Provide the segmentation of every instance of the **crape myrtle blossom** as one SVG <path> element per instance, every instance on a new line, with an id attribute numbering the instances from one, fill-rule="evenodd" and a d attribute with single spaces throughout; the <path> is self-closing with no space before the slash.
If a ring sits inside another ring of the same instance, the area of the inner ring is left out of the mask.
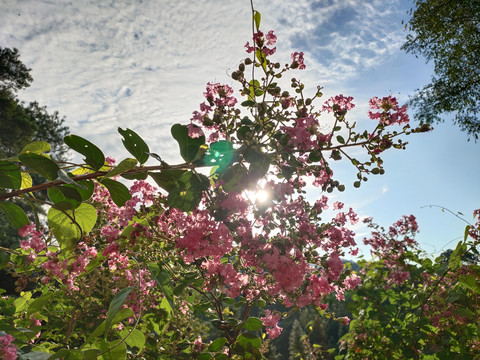
<path id="1" fill-rule="evenodd" d="M 377 120 L 381 125 L 404 124 L 408 124 L 409 120 L 409 117 L 407 113 L 407 105 L 400 107 L 396 98 L 390 95 L 381 99 L 377 97 L 370 99 L 369 103 L 370 109 L 375 110 L 382 110 L 379 112 L 375 112 L 369 111 L 368 116 L 373 120 Z"/>
<path id="2" fill-rule="evenodd" d="M 282 332 L 282 328 L 278 326 L 278 322 L 280 321 L 280 314 L 276 313 L 272 313 L 268 308 L 265 312 L 265 316 L 260 318 L 262 321 L 264 325 L 267 329 L 267 335 L 272 339 L 278 337 L 281 333 Z"/>
<path id="3" fill-rule="evenodd" d="M 20 247 L 25 250 L 30 250 L 30 253 L 27 259 L 31 262 L 35 260 L 39 252 L 46 248 L 45 242 L 43 238 L 43 233 L 37 230 L 35 223 L 27 224 L 18 230 L 18 234 L 23 237 L 27 237 L 29 240 L 20 240 Z"/>
<path id="4" fill-rule="evenodd" d="M 324 104 L 322 109 L 324 111 L 336 113 L 343 115 L 348 111 L 354 108 L 355 106 L 352 101 L 354 97 L 348 96 L 344 96 L 343 94 L 339 94 L 327 100 Z"/>
<path id="5" fill-rule="evenodd" d="M 15 338 L 9 334 L 3 335 L 0 334 L 0 353 L 1 359 L 6 360 L 16 360 L 18 357 L 17 352 L 17 348 L 15 344 L 13 344 Z"/>
<path id="6" fill-rule="evenodd" d="M 384 236 L 381 231 L 375 231 L 379 227 L 371 223 L 371 218 L 365 219 L 364 222 L 374 229 L 371 238 L 364 238 L 364 244 L 371 246 L 371 251 L 372 255 L 382 259 L 388 270 L 388 280 L 385 286 L 390 287 L 393 283 L 400 285 L 410 278 L 410 273 L 408 269 L 408 265 L 403 262 L 403 256 L 411 247 L 416 248 L 419 244 L 413 239 L 418 231 L 418 225 L 414 216 L 409 216 L 404 216 L 392 225 L 388 230 L 388 238 Z"/>
<path id="7" fill-rule="evenodd" d="M 302 52 L 295 52 L 291 54 L 292 63 L 291 67 L 294 68 L 299 67 L 297 68 L 301 70 L 306 69 L 306 66 L 304 62 L 304 53 Z"/>
<path id="8" fill-rule="evenodd" d="M 251 53 L 258 49 L 263 52 L 265 56 L 269 56 L 273 55 L 276 51 L 276 47 L 273 46 L 276 44 L 277 38 L 276 34 L 275 36 L 272 29 L 265 35 L 260 31 L 253 35 L 253 41 L 256 46 L 251 46 L 249 42 L 246 43 L 244 47 L 245 47 L 247 53 Z"/>

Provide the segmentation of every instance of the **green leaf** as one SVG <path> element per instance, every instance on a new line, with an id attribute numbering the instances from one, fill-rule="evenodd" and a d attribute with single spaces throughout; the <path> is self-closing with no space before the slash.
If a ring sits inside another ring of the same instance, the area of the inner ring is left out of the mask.
<path id="1" fill-rule="evenodd" d="M 155 280 L 165 296 L 171 307 L 174 311 L 174 306 L 173 287 L 171 282 L 169 273 L 166 271 L 161 269 L 159 265 L 154 263 L 150 263 L 147 265 L 151 274 Z"/>
<path id="2" fill-rule="evenodd" d="M 118 207 L 124 206 L 126 201 L 130 200 L 132 196 L 131 195 L 127 187 L 121 183 L 117 181 L 108 178 L 100 181 L 108 190 L 113 201 Z"/>
<path id="3" fill-rule="evenodd" d="M 114 297 L 110 303 L 105 322 L 105 329 L 106 329 L 105 333 L 107 333 L 113 323 L 114 318 L 121 309 L 127 298 L 134 287 L 128 287 L 119 291 Z"/>
<path id="4" fill-rule="evenodd" d="M 83 352 L 83 360 L 97 360 L 99 355 L 102 352 L 98 349 L 89 349 Z"/>
<path id="5" fill-rule="evenodd" d="M 125 148 L 141 163 L 139 164 L 143 164 L 148 160 L 150 151 L 148 145 L 144 141 L 138 134 L 133 131 L 129 129 L 124 129 L 118 128 L 118 132 L 122 135 L 124 139 L 122 141 Z"/>
<path id="6" fill-rule="evenodd" d="M 78 208 L 82 202 L 82 198 L 79 192 L 74 188 L 60 185 L 60 186 L 55 187 L 47 189 L 48 196 L 53 203 L 58 207 L 64 210 L 70 210 Z"/>
<path id="7" fill-rule="evenodd" d="M 229 357 L 225 354 L 221 353 L 217 353 L 214 358 L 216 360 L 227 360 L 228 358 Z"/>
<path id="8" fill-rule="evenodd" d="M 134 316 L 134 313 L 132 309 L 128 308 L 121 308 L 115 316 L 111 323 L 111 325 L 113 325 L 119 323 L 119 322 Z M 102 335 L 105 333 L 106 326 L 106 322 L 104 319 L 95 329 L 89 336 L 85 342 L 85 344 L 87 344 L 93 341 L 93 339 Z"/>
<path id="9" fill-rule="evenodd" d="M 211 355 L 208 353 L 202 353 L 197 356 L 197 360 L 208 360 L 212 359 L 212 355 Z"/>
<path id="10" fill-rule="evenodd" d="M 210 187 L 210 180 L 204 175 L 183 170 L 165 170 L 160 172 L 152 172 L 148 174 L 155 180 L 155 182 L 169 193 L 167 200 L 168 205 L 184 211 L 190 211 L 196 208 L 200 202 L 202 197 L 202 192 Z"/>
<path id="11" fill-rule="evenodd" d="M 163 170 L 160 172 L 150 172 L 149 174 L 158 185 L 168 192 L 172 191 L 178 187 L 178 183 L 181 178 L 188 170 Z"/>
<path id="12" fill-rule="evenodd" d="M 48 360 L 52 355 L 52 354 L 36 351 L 20 355 L 19 360 Z"/>
<path id="13" fill-rule="evenodd" d="M 478 293 L 480 291 L 479 290 L 476 283 L 475 277 L 474 277 L 471 275 L 467 275 L 465 276 L 461 276 L 459 279 L 459 283 L 464 287 L 474 292 Z"/>
<path id="14" fill-rule="evenodd" d="M 145 345 L 146 340 L 145 336 L 142 332 L 137 329 L 133 329 L 130 333 L 130 330 L 125 329 L 120 331 L 119 330 L 119 335 L 121 338 L 125 338 L 125 340 L 126 344 L 130 347 L 135 347 L 139 349 L 138 352 L 142 351 Z"/>
<path id="15" fill-rule="evenodd" d="M 48 158 L 48 157 L 29 152 L 29 153 L 22 154 L 18 157 L 22 164 L 33 170 L 50 181 L 55 180 L 58 176 L 59 167 L 55 162 Z"/>
<path id="16" fill-rule="evenodd" d="M 249 90 L 250 94 L 249 94 L 251 101 L 254 101 L 255 97 L 255 92 L 260 86 L 260 84 L 258 80 L 251 80 L 249 83 Z M 259 61 L 262 62 L 263 59 L 262 56 L 263 53 L 261 51 L 257 50 L 256 52 L 257 58 L 260 57 Z"/>
<path id="17" fill-rule="evenodd" d="M 34 153 L 40 155 L 51 150 L 50 144 L 45 141 L 35 141 L 37 142 L 30 143 L 25 146 L 20 153 L 20 154 L 29 153 Z"/>
<path id="18" fill-rule="evenodd" d="M 88 190 L 84 186 L 76 182 L 70 178 L 69 174 L 62 169 L 59 169 L 57 173 L 59 179 L 63 181 L 67 184 L 73 185 L 74 186 L 79 189 L 81 189 Z"/>
<path id="19" fill-rule="evenodd" d="M 85 156 L 84 162 L 97 171 L 105 165 L 105 157 L 101 150 L 98 147 L 87 140 L 75 135 L 69 135 L 64 138 L 64 142 L 71 148 L 76 151 Z"/>
<path id="20" fill-rule="evenodd" d="M 33 184 L 31 176 L 27 173 L 25 172 L 21 172 L 21 184 L 20 189 L 23 189 L 30 188 L 32 185 Z M 0 175 L 1 177 L 1 173 Z"/>
<path id="21" fill-rule="evenodd" d="M 49 303 L 53 293 L 50 292 L 37 298 L 32 302 L 30 304 L 28 308 L 27 314 L 29 315 L 34 314 L 43 309 L 46 304 Z"/>
<path id="22" fill-rule="evenodd" d="M 257 331 L 262 329 L 263 328 L 263 324 L 261 320 L 258 318 L 254 317 L 250 317 L 244 322 L 242 327 L 246 330 L 253 331 Z"/>
<path id="23" fill-rule="evenodd" d="M 209 149 L 205 157 L 204 162 L 206 165 L 219 166 L 219 170 L 220 172 L 231 164 L 233 160 L 234 156 L 234 151 L 233 144 L 229 141 L 221 140 L 211 144 Z"/>
<path id="24" fill-rule="evenodd" d="M 215 340 L 208 346 L 208 350 L 212 352 L 216 352 L 221 350 L 228 341 L 227 340 L 225 337 L 220 337 Z"/>
<path id="25" fill-rule="evenodd" d="M 341 144 L 345 144 L 345 140 L 344 139 L 341 135 L 337 135 L 336 140 L 337 138 L 337 141 Z"/>
<path id="26" fill-rule="evenodd" d="M 56 238 L 62 250 L 69 250 L 73 248 L 80 239 L 82 234 L 88 234 L 93 228 L 97 219 L 97 213 L 95 207 L 89 204 L 82 203 L 79 207 L 73 210 L 67 210 L 61 211 L 52 207 L 48 212 L 47 216 L 48 224 Z M 71 218 L 75 219 L 74 223 Z"/>
<path id="27" fill-rule="evenodd" d="M 473 320 L 475 317 L 475 315 L 470 309 L 462 307 L 458 307 L 455 309 L 455 313 Z"/>
<path id="28" fill-rule="evenodd" d="M 0 202 L 0 208 L 5 214 L 8 220 L 13 227 L 17 230 L 30 223 L 28 218 L 22 208 L 15 204 L 8 202 Z"/>
<path id="29" fill-rule="evenodd" d="M 66 187 L 70 187 L 75 189 L 80 195 L 82 200 L 80 201 L 87 201 L 93 194 L 95 186 L 93 182 L 88 180 L 84 180 L 86 181 L 79 181 L 77 185 L 67 184 L 62 186 Z"/>
<path id="30" fill-rule="evenodd" d="M 254 20 L 257 32 L 259 31 L 261 20 L 261 14 L 257 11 L 255 11 L 254 14 Z"/>
<path id="31" fill-rule="evenodd" d="M 119 339 L 109 342 L 102 340 L 99 341 L 100 348 L 102 352 L 102 356 L 103 360 L 127 360 L 127 344 Z"/>
<path id="32" fill-rule="evenodd" d="M 147 179 L 148 175 L 148 172 L 146 171 L 142 172 L 136 173 L 131 173 L 121 174 L 121 178 L 122 177 L 129 180 L 143 180 Z"/>
<path id="33" fill-rule="evenodd" d="M 123 173 L 134 168 L 137 164 L 137 160 L 130 158 L 128 158 L 121 161 L 121 162 L 105 175 L 106 178 L 115 176 Z"/>
<path id="34" fill-rule="evenodd" d="M 259 348 L 261 345 L 261 339 L 258 337 L 254 335 L 248 333 L 244 333 L 244 334 L 239 335 L 237 339 L 237 342 L 246 348 L 248 344 L 252 344 L 255 348 Z"/>
<path id="35" fill-rule="evenodd" d="M 191 138 L 188 134 L 188 127 L 184 125 L 178 124 L 174 124 L 171 129 L 172 135 L 178 143 L 180 148 L 180 153 L 185 162 L 192 162 L 196 157 L 199 151 L 201 146 L 205 144 L 205 136 L 201 136 L 197 138 Z"/>
<path id="36" fill-rule="evenodd" d="M 243 102 L 242 101 L 241 106 L 247 107 L 251 107 L 256 105 L 256 102 L 251 100 L 247 100 Z"/>
<path id="37" fill-rule="evenodd" d="M 79 350 L 73 350 L 65 349 L 61 349 L 54 354 L 55 355 L 48 354 L 51 355 L 48 359 L 49 360 L 61 359 L 62 360 L 83 360 L 84 358 L 82 352 Z"/>
<path id="38" fill-rule="evenodd" d="M 194 210 L 199 204 L 202 198 L 204 190 L 207 190 L 210 185 L 209 179 L 204 175 L 195 173 L 188 171 L 180 178 L 176 188 L 170 192 L 167 198 L 167 204 L 172 207 L 174 207 L 186 212 Z"/>
<path id="39" fill-rule="evenodd" d="M 470 227 L 470 225 L 468 225 L 465 227 L 464 236 L 464 241 L 466 241 L 469 235 Z"/>

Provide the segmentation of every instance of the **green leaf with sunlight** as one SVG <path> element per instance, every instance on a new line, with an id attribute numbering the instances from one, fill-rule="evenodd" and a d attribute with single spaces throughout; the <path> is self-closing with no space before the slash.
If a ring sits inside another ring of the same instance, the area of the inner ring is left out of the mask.
<path id="1" fill-rule="evenodd" d="M 56 238 L 62 250 L 71 250 L 81 238 L 84 235 L 90 232 L 93 228 L 97 219 L 97 211 L 91 204 L 82 203 L 79 207 L 73 210 L 66 210 L 62 211 L 55 208 L 50 208 L 47 215 L 48 224 Z"/>
<path id="2" fill-rule="evenodd" d="M 118 131 L 123 137 L 122 141 L 125 148 L 141 163 L 139 164 L 144 164 L 148 160 L 150 151 L 148 146 L 140 136 L 132 130 L 128 129 L 123 130 L 119 126 Z"/>
<path id="3" fill-rule="evenodd" d="M 145 345 L 146 340 L 145 336 L 142 332 L 137 329 L 133 329 L 132 331 L 125 329 L 118 332 L 120 337 L 125 339 L 125 343 L 131 348 L 134 347 L 138 348 L 138 352 L 142 351 Z"/>
<path id="4" fill-rule="evenodd" d="M 48 142 L 44 141 L 37 141 L 28 144 L 24 147 L 20 153 L 20 154 L 29 153 L 34 153 L 40 155 L 51 150 L 50 144 Z"/>
<path id="5" fill-rule="evenodd" d="M 58 175 L 59 168 L 57 164 L 46 156 L 28 152 L 20 155 L 19 159 L 22 163 L 24 165 L 36 172 L 50 181 L 57 179 Z"/>
<path id="6" fill-rule="evenodd" d="M 104 166 L 105 162 L 105 157 L 101 150 L 95 145 L 83 138 L 75 135 L 69 135 L 64 138 L 64 142 L 72 149 L 76 151 L 85 156 L 84 162 L 91 167 L 96 171 L 100 170 Z"/>
<path id="7" fill-rule="evenodd" d="M 254 20 L 257 32 L 258 32 L 260 28 L 261 18 L 261 14 L 257 11 L 255 11 L 254 14 Z"/>
<path id="8" fill-rule="evenodd" d="M 210 166 L 219 166 L 219 171 L 221 172 L 230 165 L 233 161 L 234 156 L 235 152 L 234 151 L 233 144 L 229 141 L 221 140 L 211 144 L 209 149 L 205 156 L 204 161 L 205 164 Z"/>
<path id="9" fill-rule="evenodd" d="M 55 187 L 47 189 L 48 196 L 53 203 L 59 208 L 65 210 L 70 210 L 78 208 L 82 202 L 82 198 L 79 192 L 74 188 L 60 185 L 60 186 Z"/>
<path id="10" fill-rule="evenodd" d="M 123 173 L 134 168 L 137 164 L 137 160 L 132 158 L 127 158 L 123 160 L 116 166 L 105 175 L 105 178 L 107 178 L 122 174 Z"/>
<path id="11" fill-rule="evenodd" d="M 33 182 L 31 177 L 28 173 L 24 172 L 22 172 L 21 175 L 21 189 L 25 189 L 31 187 Z"/>

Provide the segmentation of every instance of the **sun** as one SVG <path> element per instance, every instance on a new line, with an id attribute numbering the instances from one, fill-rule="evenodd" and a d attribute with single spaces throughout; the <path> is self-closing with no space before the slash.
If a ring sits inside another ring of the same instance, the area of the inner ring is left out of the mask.
<path id="1" fill-rule="evenodd" d="M 266 190 L 262 189 L 257 191 L 254 193 L 255 202 L 260 203 L 266 203 L 270 198 L 270 193 Z"/>

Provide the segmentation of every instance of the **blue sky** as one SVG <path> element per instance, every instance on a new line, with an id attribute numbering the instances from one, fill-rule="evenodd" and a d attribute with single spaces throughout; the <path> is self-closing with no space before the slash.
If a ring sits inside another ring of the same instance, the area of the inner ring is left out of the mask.
<path id="1" fill-rule="evenodd" d="M 107 155 L 126 156 L 117 127 L 129 127 L 143 136 L 152 150 L 172 162 L 178 160 L 178 150 L 168 131 L 173 123 L 187 123 L 201 101 L 207 81 L 234 84 L 228 75 L 246 55 L 243 46 L 251 36 L 250 5 L 248 0 L 102 1 L 0 0 L 0 47 L 18 47 L 23 62 L 32 68 L 33 86 L 19 95 L 25 101 L 35 100 L 66 117 L 71 132 L 87 138 L 99 146 Z M 429 64 L 399 50 L 407 34 L 400 21 L 408 19 L 407 11 L 414 1 L 386 0 L 308 0 L 286 1 L 256 0 L 255 7 L 262 15 L 262 28 L 267 31 L 273 29 L 278 36 L 277 59 L 288 63 L 292 51 L 304 51 L 308 69 L 291 75 L 303 80 L 312 92 L 318 84 L 324 87 L 324 99 L 340 93 L 354 97 L 356 107 L 349 116 L 362 128 L 374 125 L 366 116 L 368 98 L 392 94 L 404 103 L 414 91 L 428 82 L 432 71 Z M 347 191 L 334 197 L 353 207 L 362 216 L 373 216 L 378 223 L 387 226 L 403 215 L 413 214 L 417 216 L 421 230 L 419 237 L 422 247 L 430 253 L 450 247 L 463 235 L 464 224 L 453 216 L 429 205 L 441 205 L 455 212 L 461 211 L 469 221 L 475 208 L 480 207 L 479 171 L 480 145 L 466 141 L 466 136 L 447 120 L 444 124 L 436 124 L 434 132 L 409 137 L 407 150 L 389 152 L 384 155 L 386 174 L 372 178 L 358 190 L 352 189 L 354 170 L 344 166 L 333 168 L 347 186 Z M 360 239 L 367 229 L 356 227 Z M 312 200 L 319 193 L 311 192 Z"/>

